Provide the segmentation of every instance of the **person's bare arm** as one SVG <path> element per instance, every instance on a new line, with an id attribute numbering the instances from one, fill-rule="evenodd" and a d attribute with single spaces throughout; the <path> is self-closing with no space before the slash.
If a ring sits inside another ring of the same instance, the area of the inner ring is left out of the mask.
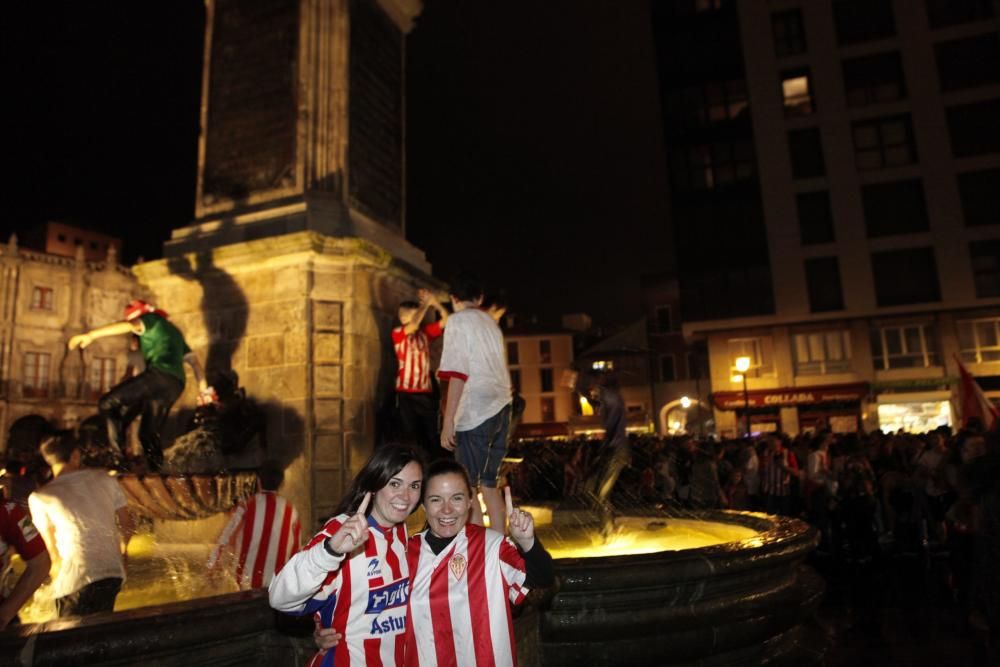
<path id="1" fill-rule="evenodd" d="M 26 562 L 26 568 L 9 594 L 0 604 L 0 631 L 4 630 L 7 626 L 16 616 L 21 607 L 27 602 L 49 575 L 51 564 L 51 560 L 47 551 L 43 551 Z"/>
<path id="2" fill-rule="evenodd" d="M 441 327 L 445 327 L 449 315 L 448 311 L 441 303 L 433 293 L 426 289 L 418 290 L 418 300 L 426 307 L 432 308 L 438 312 L 440 318 L 438 322 Z"/>
<path id="3" fill-rule="evenodd" d="M 430 304 L 426 303 L 422 303 L 420 308 L 416 312 L 413 317 L 403 328 L 406 335 L 412 335 L 418 331 L 429 308 L 430 308 Z"/>
<path id="4" fill-rule="evenodd" d="M 183 359 L 191 368 L 199 387 L 199 391 L 203 391 L 208 388 L 207 381 L 204 370 L 197 355 L 192 351 L 185 354 Z"/>
<path id="5" fill-rule="evenodd" d="M 141 320 L 137 319 L 132 321 L 122 321 L 109 324 L 75 336 L 71 337 L 68 343 L 68 348 L 71 350 L 78 348 L 84 349 L 90 345 L 94 340 L 106 337 L 133 333 L 140 334 L 145 330 Z"/>
<path id="6" fill-rule="evenodd" d="M 441 446 L 447 450 L 454 451 L 455 447 L 455 425 L 454 421 L 458 405 L 465 386 L 465 380 L 455 376 L 449 378 L 447 399 L 443 419 L 441 435 Z"/>

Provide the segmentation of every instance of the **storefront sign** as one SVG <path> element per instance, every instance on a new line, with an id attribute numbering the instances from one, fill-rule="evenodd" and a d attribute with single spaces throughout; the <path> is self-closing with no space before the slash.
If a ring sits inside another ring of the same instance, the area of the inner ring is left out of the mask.
<path id="1" fill-rule="evenodd" d="M 760 390 L 750 390 L 746 395 L 741 391 L 726 391 L 713 393 L 712 398 L 715 407 L 722 410 L 740 410 L 746 406 L 750 408 L 773 407 L 787 407 L 821 403 L 859 401 L 868 394 L 869 388 L 867 383 L 853 383 L 851 384 L 815 386 L 807 387 L 788 387 Z"/>

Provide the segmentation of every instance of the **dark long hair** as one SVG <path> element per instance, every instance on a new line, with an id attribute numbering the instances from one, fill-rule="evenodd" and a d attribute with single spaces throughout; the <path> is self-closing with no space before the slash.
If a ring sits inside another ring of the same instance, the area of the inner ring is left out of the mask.
<path id="1" fill-rule="evenodd" d="M 422 453 L 414 447 L 407 445 L 387 444 L 377 448 L 354 478 L 348 490 L 334 511 L 334 516 L 352 513 L 356 511 L 366 493 L 376 493 L 387 485 L 392 478 L 396 475 L 409 463 L 417 462 L 422 472 L 427 468 Z M 369 515 L 373 508 L 374 503 L 370 501 L 367 511 Z"/>

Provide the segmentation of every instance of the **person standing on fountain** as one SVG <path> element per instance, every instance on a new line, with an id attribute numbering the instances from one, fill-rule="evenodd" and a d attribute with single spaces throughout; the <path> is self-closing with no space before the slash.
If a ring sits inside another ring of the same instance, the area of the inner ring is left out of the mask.
<path id="1" fill-rule="evenodd" d="M 479 308 L 483 301 L 483 289 L 477 278 L 463 273 L 453 284 L 450 296 L 454 310 L 444 337 L 444 344 L 438 377 L 449 381 L 441 435 L 441 446 L 456 453 L 456 458 L 467 470 L 474 490 L 481 492 L 490 518 L 491 525 L 501 531 L 506 524 L 504 501 L 497 486 L 501 462 L 507 450 L 512 394 L 502 332 L 491 316 Z M 482 512 L 478 503 L 472 503 L 472 522 L 483 526 Z"/>
<path id="2" fill-rule="evenodd" d="M 317 636 L 330 641 L 324 648 L 339 640 L 334 651 L 321 650 L 309 663 L 310 667 L 352 666 L 374 664 L 402 666 L 407 602 L 410 589 L 410 572 L 406 557 L 406 520 L 420 501 L 424 468 L 421 453 L 415 447 L 384 445 L 376 450 L 358 473 L 329 521 L 304 549 L 293 556 L 270 583 L 269 592 L 270 606 L 285 613 L 297 615 L 313 614 L 317 622 Z"/>
<path id="3" fill-rule="evenodd" d="M 127 450 L 126 435 L 128 424 L 141 414 L 139 438 L 145 454 L 148 470 L 159 471 L 163 460 L 161 433 L 171 408 L 183 391 L 185 384 L 184 362 L 190 365 L 199 386 L 199 403 L 213 402 L 215 392 L 208 386 L 200 363 L 185 341 L 179 329 L 170 322 L 166 313 L 141 300 L 134 300 L 125 307 L 123 321 L 106 325 L 71 338 L 68 344 L 70 350 L 78 348 L 84 349 L 96 339 L 111 336 L 133 334 L 137 335 L 146 367 L 141 373 L 118 384 L 99 399 L 99 410 L 107 422 L 109 439 L 123 456 Z"/>
<path id="4" fill-rule="evenodd" d="M 396 398 L 401 424 L 405 435 L 414 439 L 431 460 L 447 454 L 440 446 L 438 430 L 438 402 L 433 392 L 430 369 L 430 343 L 442 335 L 448 319 L 448 312 L 428 290 L 421 288 L 418 292 L 419 302 L 405 301 L 400 304 L 398 310 L 399 325 L 392 330 L 391 336 L 398 363 L 396 382 Z M 441 316 L 437 321 L 422 325 L 426 312 L 432 308 Z"/>
<path id="5" fill-rule="evenodd" d="M 124 555 L 135 527 L 124 496 L 117 481 L 103 469 L 85 468 L 81 463 L 81 451 L 72 433 L 66 432 L 43 441 L 40 452 L 52 470 L 53 480 L 29 496 L 29 506 L 32 517 L 57 567 L 52 586 L 58 617 L 79 616 L 112 610 L 125 577 Z"/>
<path id="6" fill-rule="evenodd" d="M 631 460 L 631 447 L 626 432 L 626 408 L 619 389 L 619 381 L 617 375 L 610 371 L 599 374 L 588 373 L 583 376 L 583 386 L 577 390 L 593 402 L 598 403 L 600 416 L 605 436 L 598 453 L 596 472 L 586 481 L 584 489 L 601 512 L 605 525 L 605 534 L 609 526 L 611 510 L 609 498 L 620 473 L 628 466 Z"/>
<path id="7" fill-rule="evenodd" d="M 9 500 L 0 500 L 0 572 L 6 572 L 9 560 L 8 551 L 13 548 L 25 563 L 26 568 L 6 597 L 0 591 L 0 632 L 12 623 L 17 623 L 17 615 L 19 610 L 31 597 L 48 576 L 51 565 L 51 561 L 44 542 L 34 525 L 25 507 L 19 503 Z"/>
<path id="8" fill-rule="evenodd" d="M 284 479 L 284 471 L 276 461 L 269 460 L 262 463 L 258 472 L 260 491 L 238 504 L 221 533 L 207 563 L 210 572 L 218 565 L 224 549 L 231 549 L 235 556 L 233 576 L 240 590 L 246 590 L 267 587 L 275 575 L 300 548 L 300 519 L 295 507 L 285 498 L 277 493 Z"/>

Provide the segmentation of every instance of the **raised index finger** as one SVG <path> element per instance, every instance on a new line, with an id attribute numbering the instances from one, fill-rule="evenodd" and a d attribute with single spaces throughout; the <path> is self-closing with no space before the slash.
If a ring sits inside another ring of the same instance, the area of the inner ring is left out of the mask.
<path id="1" fill-rule="evenodd" d="M 505 485 L 504 489 L 506 508 L 507 515 L 508 517 L 512 516 L 513 512 L 513 507 L 510 487 Z"/>
<path id="2" fill-rule="evenodd" d="M 368 506 L 371 496 L 371 492 L 366 492 L 366 493 L 358 507 L 356 514 L 362 515 L 363 516 Z"/>

